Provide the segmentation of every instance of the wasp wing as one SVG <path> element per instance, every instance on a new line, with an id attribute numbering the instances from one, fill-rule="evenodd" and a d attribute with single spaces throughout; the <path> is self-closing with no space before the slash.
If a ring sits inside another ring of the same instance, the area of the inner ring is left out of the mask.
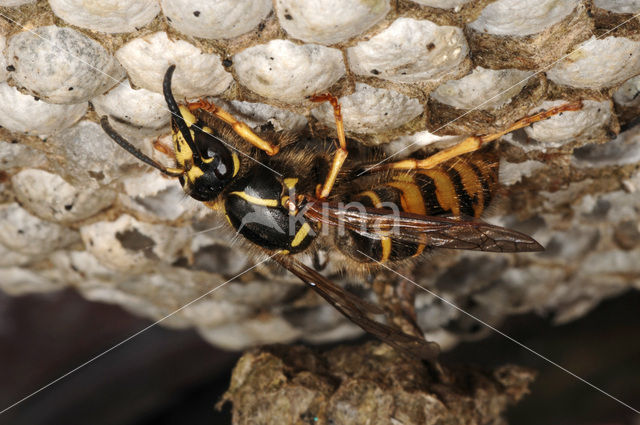
<path id="1" fill-rule="evenodd" d="M 306 283 L 341 313 L 364 330 L 395 348 L 409 353 L 422 359 L 432 361 L 439 355 L 439 346 L 435 343 L 407 334 L 396 328 L 371 319 L 367 314 L 382 314 L 382 309 L 367 302 L 346 291 L 317 272 L 290 256 L 277 254 L 272 258 Z"/>
<path id="2" fill-rule="evenodd" d="M 426 216 L 400 211 L 394 211 L 390 209 L 368 208 L 361 206 L 357 208 L 346 208 L 342 205 L 334 202 L 311 201 L 305 205 L 305 217 L 310 220 L 349 230 L 372 239 L 390 238 L 393 242 L 422 244 L 431 247 L 498 252 L 524 252 L 545 250 L 540 244 L 525 234 L 476 219 L 464 217 Z"/>

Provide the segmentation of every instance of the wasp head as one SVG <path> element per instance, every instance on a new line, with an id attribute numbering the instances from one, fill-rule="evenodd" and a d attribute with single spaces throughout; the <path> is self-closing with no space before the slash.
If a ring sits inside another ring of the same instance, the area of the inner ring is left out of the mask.
<path id="1" fill-rule="evenodd" d="M 167 105 L 172 115 L 171 121 L 177 168 L 167 168 L 143 153 L 113 129 L 107 116 L 101 117 L 101 124 L 105 132 L 118 144 L 141 161 L 157 169 L 167 176 L 178 177 L 185 192 L 195 199 L 204 202 L 214 201 L 239 170 L 240 162 L 236 153 L 227 148 L 228 144 L 220 137 L 214 134 L 213 130 L 197 120 L 187 107 L 177 105 L 171 90 L 171 81 L 175 65 L 171 65 L 167 70 L 164 77 L 163 90 Z"/>
<path id="2" fill-rule="evenodd" d="M 175 65 L 171 65 L 167 70 L 164 77 L 163 92 L 169 109 L 172 114 L 172 131 L 177 164 L 182 173 L 179 178 L 185 192 L 195 199 L 201 201 L 206 202 L 215 200 L 225 187 L 237 173 L 239 168 L 239 161 L 236 153 L 230 150 L 227 143 L 220 137 L 214 134 L 213 130 L 197 119 L 186 106 L 178 106 L 171 91 L 171 81 Z"/>

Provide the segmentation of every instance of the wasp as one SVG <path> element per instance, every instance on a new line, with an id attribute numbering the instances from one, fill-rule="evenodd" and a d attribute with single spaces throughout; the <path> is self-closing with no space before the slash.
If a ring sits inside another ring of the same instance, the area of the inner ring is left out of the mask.
<path id="1" fill-rule="evenodd" d="M 356 264 L 373 267 L 379 263 L 396 263 L 408 260 L 434 247 L 497 252 L 515 252 L 538 251 L 543 249 L 535 240 L 519 232 L 483 222 L 479 218 L 488 205 L 497 184 L 498 162 L 478 153 L 483 146 L 507 133 L 567 110 L 580 109 L 579 103 L 567 104 L 521 119 L 501 133 L 468 137 L 458 144 L 425 159 L 407 159 L 395 162 L 380 162 L 368 168 L 348 158 L 347 143 L 338 99 L 329 94 L 311 96 L 313 102 L 330 102 L 333 108 L 338 138 L 325 143 L 313 137 L 299 137 L 295 140 L 281 135 L 260 136 L 228 112 L 205 100 L 178 105 L 173 95 L 171 85 L 175 64 L 166 70 L 163 83 L 163 94 L 172 116 L 171 123 L 176 167 L 168 168 L 142 153 L 113 129 L 107 116 L 101 117 L 101 126 L 113 140 L 138 159 L 170 177 L 177 177 L 186 194 L 215 210 L 222 211 L 234 231 L 271 256 L 275 261 L 298 277 L 345 316 L 365 330 L 392 346 L 431 361 L 440 351 L 437 345 L 373 318 L 383 312 L 382 308 L 348 292 L 296 258 L 297 254 L 308 252 L 317 247 L 320 233 L 332 240 L 336 248 Z M 355 173 L 365 167 L 366 173 Z"/>

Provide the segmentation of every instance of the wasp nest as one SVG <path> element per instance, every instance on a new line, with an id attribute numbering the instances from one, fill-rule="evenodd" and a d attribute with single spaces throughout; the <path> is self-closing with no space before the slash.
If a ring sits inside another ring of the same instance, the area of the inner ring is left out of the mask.
<path id="1" fill-rule="evenodd" d="M 177 64 L 173 88 L 179 99 L 210 96 L 256 130 L 297 131 L 310 127 L 320 134 L 333 135 L 332 109 L 307 101 L 307 96 L 328 90 L 340 97 L 347 134 L 358 143 L 380 146 L 400 157 L 421 148 L 436 149 L 465 134 L 484 134 L 502 129 L 524 115 L 570 101 L 583 100 L 582 110 L 564 113 L 501 139 L 501 181 L 509 194 L 496 208 L 498 224 L 527 232 L 547 247 L 546 253 L 499 255 L 464 252 L 431 255 L 410 270 L 417 282 L 462 306 L 473 305 L 472 314 L 495 324 L 514 312 L 552 312 L 559 323 L 578 318 L 604 298 L 640 285 L 640 230 L 637 217 L 640 210 L 640 130 L 630 124 L 640 111 L 640 26 L 632 14 L 640 11 L 637 1 L 545 0 L 526 2 L 515 0 L 352 0 L 294 1 L 204 0 L 0 1 L 2 55 L 0 70 L 0 200 L 0 287 L 11 295 L 73 287 L 89 299 L 115 303 L 151 319 L 159 319 L 253 265 L 240 243 L 218 231 L 219 217 L 183 194 L 177 183 L 144 166 L 113 143 L 97 123 L 101 115 L 110 114 L 114 127 L 145 153 L 168 165 L 172 159 L 157 146 L 172 145 L 167 137 L 170 117 L 161 94 L 162 76 L 170 64 Z M 168 318 L 164 325 L 196 328 L 210 342 L 233 350 L 273 342 L 342 340 L 361 332 L 325 303 L 307 295 L 301 283 L 267 262 Z M 430 338 L 447 347 L 474 335 L 475 327 L 466 329 L 462 314 L 420 290 L 416 302 L 418 320 Z M 353 277 L 338 280 L 357 283 Z"/>

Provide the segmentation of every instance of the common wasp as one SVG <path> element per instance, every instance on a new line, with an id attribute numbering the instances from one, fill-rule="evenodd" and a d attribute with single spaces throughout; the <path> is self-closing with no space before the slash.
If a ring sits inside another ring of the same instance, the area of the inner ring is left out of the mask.
<path id="1" fill-rule="evenodd" d="M 113 129 L 105 115 L 101 119 L 102 127 L 113 140 L 140 160 L 168 176 L 178 178 L 186 194 L 215 210 L 223 212 L 234 231 L 270 255 L 277 262 L 302 280 L 350 320 L 388 344 L 426 359 L 434 359 L 439 351 L 437 345 L 372 317 L 383 313 L 383 309 L 348 292 L 296 258 L 296 254 L 312 251 L 323 242 L 332 244 L 357 266 L 370 270 L 381 263 L 394 264 L 408 260 L 431 248 L 447 248 L 496 252 L 521 252 L 542 250 L 541 246 L 527 235 L 481 221 L 479 217 L 489 204 L 497 184 L 498 161 L 477 152 L 487 143 L 507 133 L 567 110 L 580 109 L 580 103 L 567 104 L 519 120 L 504 131 L 490 135 L 468 137 L 458 144 L 427 158 L 364 164 L 348 159 L 347 144 L 338 100 L 330 94 L 312 96 L 314 102 L 330 102 L 333 108 L 338 138 L 327 142 L 310 136 L 294 138 L 275 134 L 259 136 L 228 112 L 205 100 L 178 105 L 172 93 L 171 84 L 175 64 L 166 70 L 163 85 L 165 99 L 172 116 L 171 123 L 176 167 L 168 168 L 142 153 Z"/>

